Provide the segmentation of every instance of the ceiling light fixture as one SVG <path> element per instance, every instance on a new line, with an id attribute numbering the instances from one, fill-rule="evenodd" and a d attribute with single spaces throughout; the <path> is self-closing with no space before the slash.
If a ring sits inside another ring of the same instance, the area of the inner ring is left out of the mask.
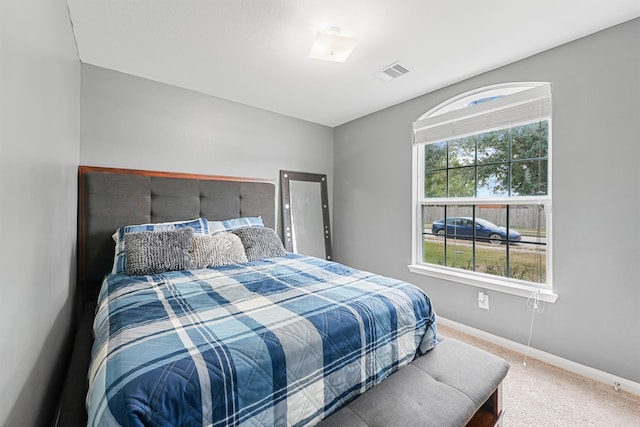
<path id="1" fill-rule="evenodd" d="M 345 62 L 357 43 L 357 39 L 341 36 L 339 27 L 331 27 L 323 31 L 317 32 L 312 46 L 308 56 L 315 59 L 338 62 Z"/>

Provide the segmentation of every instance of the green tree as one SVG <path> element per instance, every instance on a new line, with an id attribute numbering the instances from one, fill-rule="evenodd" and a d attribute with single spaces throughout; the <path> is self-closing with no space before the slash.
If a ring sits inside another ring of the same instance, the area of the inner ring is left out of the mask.
<path id="1" fill-rule="evenodd" d="M 539 122 L 431 144 L 425 145 L 425 197 L 462 197 L 508 195 L 519 196 L 547 194 L 548 132 L 548 120 Z"/>
<path id="2" fill-rule="evenodd" d="M 526 195 L 539 195 L 547 193 L 548 122 L 548 121 L 520 126 L 504 130 L 486 133 L 478 135 L 478 161 L 487 167 L 478 167 L 477 173 L 478 185 L 482 187 L 492 188 L 493 192 L 497 194 Z"/>
<path id="3" fill-rule="evenodd" d="M 540 195 L 547 194 L 547 181 L 548 177 L 547 173 L 548 145 L 548 121 L 517 127 L 511 129 L 511 155 L 513 163 L 511 169 L 511 189 L 512 195 Z"/>

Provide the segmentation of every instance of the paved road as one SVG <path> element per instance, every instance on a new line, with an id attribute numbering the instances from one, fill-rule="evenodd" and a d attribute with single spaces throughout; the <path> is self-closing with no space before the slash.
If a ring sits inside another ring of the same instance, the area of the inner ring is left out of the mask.
<path id="1" fill-rule="evenodd" d="M 532 252 L 540 249 L 538 248 L 546 249 L 546 238 L 540 238 L 539 240 L 534 236 L 523 235 L 520 243 L 514 243 L 510 246 L 510 250 L 516 250 L 524 252 Z M 496 250 L 504 250 L 504 246 L 493 245 L 487 242 L 478 242 L 478 244 L 488 248 L 492 248 Z M 441 241 L 443 239 L 429 233 L 424 235 L 424 240 L 437 241 Z M 466 246 L 471 246 L 472 244 L 470 240 L 464 239 L 457 239 L 455 244 Z"/>

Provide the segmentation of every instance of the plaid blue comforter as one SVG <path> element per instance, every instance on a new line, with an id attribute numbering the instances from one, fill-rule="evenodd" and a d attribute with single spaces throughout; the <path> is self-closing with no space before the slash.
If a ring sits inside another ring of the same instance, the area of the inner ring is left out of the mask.
<path id="1" fill-rule="evenodd" d="M 234 425 L 263 426 L 313 425 L 435 345 L 436 339 L 435 315 L 428 297 L 417 287 L 400 281 L 376 275 L 317 258 L 288 254 L 287 256 L 212 269 L 170 272 L 157 275 L 132 277 L 122 273 L 109 275 L 102 285 L 94 327 L 95 336 L 87 402 L 90 426 L 212 426 Z"/>

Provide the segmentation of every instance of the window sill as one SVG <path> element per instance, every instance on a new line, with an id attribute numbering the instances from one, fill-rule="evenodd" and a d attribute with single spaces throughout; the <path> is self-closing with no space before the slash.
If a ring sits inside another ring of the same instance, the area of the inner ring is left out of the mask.
<path id="1" fill-rule="evenodd" d="M 548 289 L 546 289 L 504 281 L 497 279 L 469 274 L 462 272 L 440 269 L 440 268 L 417 264 L 412 264 L 407 266 L 411 272 L 437 278 L 495 291 L 528 298 L 532 296 L 537 290 L 540 300 L 551 303 L 555 303 L 559 296 Z"/>

